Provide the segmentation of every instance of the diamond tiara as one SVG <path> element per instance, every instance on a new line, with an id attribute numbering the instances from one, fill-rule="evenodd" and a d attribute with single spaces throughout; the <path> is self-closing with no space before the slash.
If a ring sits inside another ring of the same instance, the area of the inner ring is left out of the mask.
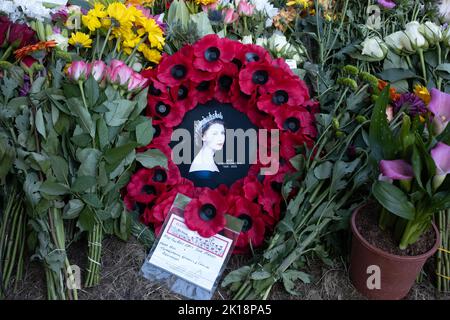
<path id="1" fill-rule="evenodd" d="M 208 114 L 205 118 L 205 116 L 202 116 L 202 120 L 195 121 L 194 128 L 195 132 L 201 136 L 202 134 L 202 130 L 205 126 L 208 123 L 212 121 L 218 119 L 222 119 L 223 121 L 223 116 L 221 112 L 219 113 L 218 114 L 215 110 L 213 114 L 209 113 Z"/>

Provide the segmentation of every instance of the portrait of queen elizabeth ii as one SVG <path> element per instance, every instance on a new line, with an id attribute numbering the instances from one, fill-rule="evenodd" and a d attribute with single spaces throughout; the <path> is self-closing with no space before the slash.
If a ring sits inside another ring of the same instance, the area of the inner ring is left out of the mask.
<path id="1" fill-rule="evenodd" d="M 194 137 L 196 145 L 201 149 L 194 158 L 190 167 L 189 172 L 190 178 L 196 181 L 208 180 L 208 185 L 212 184 L 220 171 L 214 159 L 215 152 L 222 150 L 225 142 L 225 126 L 222 113 L 215 111 L 212 113 L 208 113 L 208 115 L 200 120 L 194 122 Z"/>

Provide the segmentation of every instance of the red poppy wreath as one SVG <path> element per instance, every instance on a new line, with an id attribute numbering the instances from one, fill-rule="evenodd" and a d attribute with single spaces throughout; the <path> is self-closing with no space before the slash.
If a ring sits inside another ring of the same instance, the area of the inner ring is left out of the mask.
<path id="1" fill-rule="evenodd" d="M 126 188 L 124 200 L 128 210 L 139 210 L 142 223 L 153 226 L 157 235 L 178 192 L 194 199 L 186 206 L 184 214 L 186 225 L 206 238 L 221 231 L 226 224 L 225 213 L 243 220 L 243 229 L 237 241 L 235 252 L 246 252 L 250 246 L 257 247 L 263 243 L 266 232 L 270 232 L 279 220 L 282 206 L 281 188 L 285 174 L 295 171 L 288 160 L 298 153 L 298 147 L 311 146 L 317 134 L 314 117 L 314 113 L 318 112 L 318 104 L 310 99 L 307 86 L 291 70 L 283 59 L 272 59 L 264 48 L 254 45 L 248 45 L 215 35 L 207 35 L 194 44 L 185 46 L 174 55 L 165 55 L 157 68 L 145 71 L 143 75 L 149 79 L 148 105 L 146 110 L 147 116 L 152 118 L 154 129 L 154 138 L 148 146 L 138 151 L 149 149 L 160 149 L 168 158 L 168 170 L 161 167 L 139 169 L 132 177 Z M 245 114 L 254 126 L 263 129 L 279 129 L 280 156 L 278 173 L 271 175 L 260 175 L 260 169 L 264 166 L 259 162 L 251 166 L 246 177 L 236 181 L 230 186 L 220 185 L 216 188 L 195 187 L 192 181 L 182 177 L 178 167 L 173 163 L 170 145 L 173 129 L 181 123 L 185 114 L 200 105 L 212 101 L 231 104 L 233 108 Z"/>

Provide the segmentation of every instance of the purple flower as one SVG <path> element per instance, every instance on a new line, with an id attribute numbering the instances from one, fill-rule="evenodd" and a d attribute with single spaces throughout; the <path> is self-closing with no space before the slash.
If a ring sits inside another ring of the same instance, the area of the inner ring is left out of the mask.
<path id="1" fill-rule="evenodd" d="M 404 160 L 398 159 L 400 160 L 381 160 L 379 165 L 382 176 L 390 179 L 397 180 L 409 180 L 413 178 L 414 174 L 412 166 Z"/>
<path id="2" fill-rule="evenodd" d="M 24 81 L 22 86 L 20 90 L 19 91 L 19 95 L 22 96 L 27 96 L 29 92 L 31 89 L 31 84 L 30 79 L 28 75 L 24 75 Z"/>
<path id="3" fill-rule="evenodd" d="M 378 0 L 378 4 L 384 8 L 387 9 L 393 9 L 396 5 L 396 3 L 394 1 L 390 0 Z"/>
<path id="4" fill-rule="evenodd" d="M 51 13 L 51 17 L 52 21 L 57 22 L 61 22 L 59 23 L 65 24 L 68 18 L 68 13 L 66 9 L 64 8 L 63 8 L 52 14 Z"/>
<path id="5" fill-rule="evenodd" d="M 418 97 L 413 93 L 403 93 L 398 100 L 394 102 L 394 109 L 395 113 L 398 113 L 401 108 L 405 106 L 405 111 L 408 115 L 413 116 L 426 113 L 427 109 L 425 103 Z"/>
<path id="6" fill-rule="evenodd" d="M 431 91 L 431 99 L 428 107 L 434 115 L 433 121 L 434 131 L 438 135 L 444 131 L 450 119 L 450 94 L 445 93 L 433 88 Z"/>
<path id="7" fill-rule="evenodd" d="M 431 156 L 433 159 L 435 163 L 436 167 L 436 175 L 446 175 L 450 173 L 450 146 L 444 143 L 440 142 L 438 142 L 435 147 L 431 150 Z"/>

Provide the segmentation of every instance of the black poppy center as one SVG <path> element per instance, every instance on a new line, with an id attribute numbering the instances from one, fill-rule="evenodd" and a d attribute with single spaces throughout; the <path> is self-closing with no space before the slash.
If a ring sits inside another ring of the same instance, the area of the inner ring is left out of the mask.
<path id="1" fill-rule="evenodd" d="M 203 81 L 195 88 L 199 91 L 206 91 L 208 90 L 210 85 L 210 81 Z"/>
<path id="2" fill-rule="evenodd" d="M 160 89 L 155 88 L 153 84 L 152 83 L 149 87 L 149 93 L 154 96 L 160 96 L 162 92 L 161 91 Z"/>
<path id="3" fill-rule="evenodd" d="M 272 181 L 271 184 L 270 183 L 272 189 L 277 192 L 281 192 L 282 187 L 282 183 L 276 181 Z"/>
<path id="4" fill-rule="evenodd" d="M 243 222 L 242 231 L 245 232 L 251 229 L 252 225 L 252 219 L 249 215 L 244 213 L 245 214 L 241 214 L 238 218 L 242 220 Z"/>
<path id="5" fill-rule="evenodd" d="M 260 59 L 259 55 L 253 52 L 247 52 L 245 55 L 246 61 L 249 62 L 256 62 L 260 60 Z"/>
<path id="6" fill-rule="evenodd" d="M 268 72 L 264 70 L 257 70 L 259 71 L 255 71 L 252 76 L 252 82 L 255 84 L 260 85 L 264 85 L 268 80 Z"/>
<path id="7" fill-rule="evenodd" d="M 285 130 L 288 130 L 292 132 L 296 132 L 300 127 L 300 123 L 299 119 L 293 117 L 289 117 L 291 118 L 286 119 L 283 126 Z"/>
<path id="8" fill-rule="evenodd" d="M 161 129 L 159 125 L 154 125 L 153 128 L 154 128 L 154 132 L 153 136 L 154 138 L 159 137 L 161 133 Z"/>
<path id="9" fill-rule="evenodd" d="M 224 75 L 219 78 L 219 85 L 222 90 L 229 90 L 233 81 L 233 80 L 230 76 Z"/>
<path id="10" fill-rule="evenodd" d="M 158 102 L 158 104 L 156 106 L 156 112 L 161 116 L 167 116 L 169 114 L 170 110 L 170 106 L 165 104 L 162 102 Z"/>
<path id="11" fill-rule="evenodd" d="M 148 185 L 144 185 L 141 190 L 141 192 L 146 194 L 148 195 L 152 195 L 156 194 L 156 190 L 154 186 Z"/>
<path id="12" fill-rule="evenodd" d="M 176 65 L 171 68 L 171 75 L 176 79 L 181 79 L 185 77 L 187 73 L 187 68 L 183 65 L 179 65 L 181 64 L 177 65 Z"/>
<path id="13" fill-rule="evenodd" d="M 164 170 L 160 169 L 157 169 L 154 174 L 153 179 L 156 182 L 162 183 L 166 181 L 167 179 L 167 174 Z"/>
<path id="14" fill-rule="evenodd" d="M 289 98 L 288 94 L 286 91 L 282 90 L 278 90 L 273 94 L 272 98 L 272 102 L 277 105 L 281 105 L 287 103 Z"/>
<path id="15" fill-rule="evenodd" d="M 213 219 L 216 215 L 217 212 L 215 207 L 211 204 L 204 204 L 200 209 L 199 215 L 201 219 L 205 221 L 209 221 Z"/>
<path id="16" fill-rule="evenodd" d="M 216 47 L 209 47 L 209 48 L 205 50 L 204 56 L 207 61 L 211 62 L 216 61 L 219 59 L 220 55 L 220 50 Z"/>
<path id="17" fill-rule="evenodd" d="M 177 95 L 179 100 L 185 99 L 186 98 L 188 94 L 188 90 L 187 87 L 183 86 L 180 86 L 178 89 Z"/>
<path id="18" fill-rule="evenodd" d="M 241 61 L 239 59 L 235 58 L 231 61 L 231 62 L 236 65 L 238 69 L 241 69 L 242 65 L 243 65 Z"/>

